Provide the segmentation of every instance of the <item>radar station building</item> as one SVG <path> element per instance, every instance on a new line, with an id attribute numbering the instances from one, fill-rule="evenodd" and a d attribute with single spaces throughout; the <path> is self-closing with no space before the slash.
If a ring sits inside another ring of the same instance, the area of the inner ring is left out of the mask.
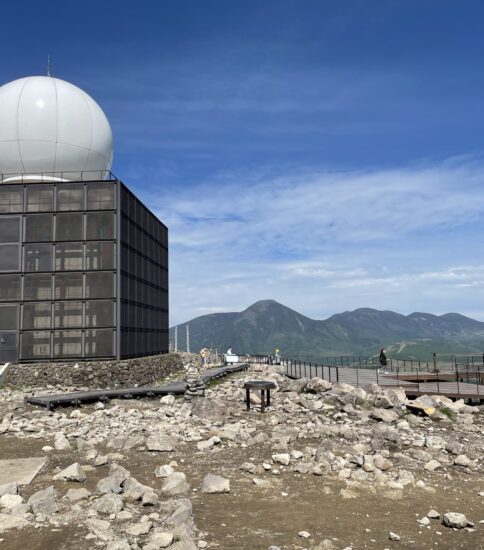
<path id="1" fill-rule="evenodd" d="M 60 361 L 131 358 L 168 352 L 168 229 L 123 183 L 111 174 L 112 136 L 109 123 L 99 106 L 79 88 L 52 77 L 29 77 L 0 86 L 0 363 L 11 362 Z"/>

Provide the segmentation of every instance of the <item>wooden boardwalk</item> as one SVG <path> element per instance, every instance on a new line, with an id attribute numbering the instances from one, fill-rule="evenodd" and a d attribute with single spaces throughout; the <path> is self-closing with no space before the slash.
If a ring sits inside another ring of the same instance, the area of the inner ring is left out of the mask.
<path id="1" fill-rule="evenodd" d="M 334 383 L 339 382 L 346 383 L 358 387 L 362 387 L 375 383 L 385 388 L 396 387 L 402 387 L 408 397 L 413 397 L 424 395 L 443 395 L 453 399 L 459 398 L 484 401 L 483 372 L 474 370 L 457 372 L 443 371 L 436 373 L 429 372 L 417 373 L 407 373 L 385 372 L 379 369 L 316 365 L 312 363 L 284 361 L 287 374 L 293 378 L 308 377 L 306 378 L 318 377 L 328 380 Z"/>
<path id="2" fill-rule="evenodd" d="M 45 407 L 50 410 L 58 406 L 79 406 L 85 403 L 91 403 L 99 401 L 106 402 L 113 398 L 130 399 L 148 397 L 152 398 L 157 396 L 170 394 L 177 395 L 185 393 L 186 386 L 184 381 L 180 381 L 160 386 L 146 386 L 103 390 L 103 389 L 81 392 L 76 392 L 60 394 L 40 395 L 26 398 L 26 402 L 30 404 Z M 232 373 L 239 372 L 247 369 L 249 365 L 245 363 L 234 365 L 208 369 L 201 375 L 206 384 L 212 380 L 220 378 Z"/>

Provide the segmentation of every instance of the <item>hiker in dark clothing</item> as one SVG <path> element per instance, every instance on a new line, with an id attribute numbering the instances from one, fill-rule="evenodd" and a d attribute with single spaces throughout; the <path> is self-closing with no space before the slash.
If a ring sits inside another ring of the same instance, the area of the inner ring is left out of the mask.
<path id="1" fill-rule="evenodd" d="M 382 348 L 380 352 L 379 358 L 379 362 L 381 367 L 386 368 L 387 364 L 387 358 L 383 348 Z"/>

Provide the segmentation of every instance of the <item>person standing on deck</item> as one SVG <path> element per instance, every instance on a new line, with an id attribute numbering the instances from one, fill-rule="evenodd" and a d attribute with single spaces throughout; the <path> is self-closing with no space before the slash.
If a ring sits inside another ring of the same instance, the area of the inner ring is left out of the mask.
<path id="1" fill-rule="evenodd" d="M 383 348 L 380 351 L 379 359 L 380 367 L 384 369 L 386 372 L 387 362 L 387 357 Z"/>

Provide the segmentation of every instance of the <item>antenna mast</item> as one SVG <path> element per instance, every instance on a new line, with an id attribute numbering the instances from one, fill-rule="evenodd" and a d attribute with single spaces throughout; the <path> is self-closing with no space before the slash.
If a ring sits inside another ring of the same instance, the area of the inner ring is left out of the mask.
<path id="1" fill-rule="evenodd" d="M 187 323 L 186 328 L 186 349 L 187 353 L 190 353 L 190 339 L 189 330 L 189 326 Z"/>
<path id="2" fill-rule="evenodd" d="M 178 328 L 179 327 L 175 326 L 174 335 L 174 352 L 177 352 L 178 350 Z"/>
<path id="3" fill-rule="evenodd" d="M 51 77 L 51 69 L 50 54 L 48 55 L 47 66 L 47 76 L 50 77 Z"/>

